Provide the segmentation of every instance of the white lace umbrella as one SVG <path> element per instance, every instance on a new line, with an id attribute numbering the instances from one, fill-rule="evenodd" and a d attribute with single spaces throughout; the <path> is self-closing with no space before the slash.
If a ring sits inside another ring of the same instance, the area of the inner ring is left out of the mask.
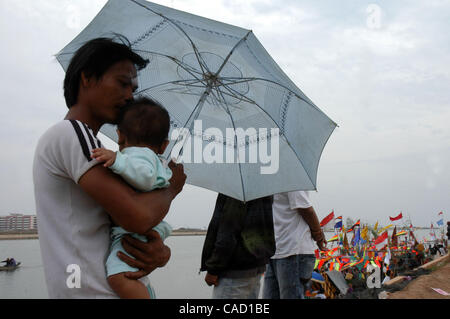
<path id="1" fill-rule="evenodd" d="M 139 73 L 139 95 L 147 96 L 158 101 L 169 111 L 171 118 L 171 137 L 175 138 L 183 127 L 185 135 L 180 134 L 177 140 L 172 140 L 165 155 L 169 157 L 177 150 L 183 149 L 182 156 L 188 183 L 219 192 L 240 200 L 246 201 L 272 194 L 295 190 L 315 190 L 319 160 L 326 143 L 336 126 L 288 77 L 275 62 L 250 30 L 215 21 L 142 0 L 110 0 L 89 25 L 56 56 L 66 71 L 71 58 L 78 48 L 91 39 L 98 37 L 111 37 L 115 32 L 128 38 L 134 51 L 150 61 L 149 65 Z M 100 131 L 117 142 L 116 130 L 111 125 L 104 125 Z"/>

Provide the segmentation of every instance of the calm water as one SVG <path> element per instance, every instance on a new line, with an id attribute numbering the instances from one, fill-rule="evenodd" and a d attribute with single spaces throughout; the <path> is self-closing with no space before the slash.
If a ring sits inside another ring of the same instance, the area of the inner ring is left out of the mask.
<path id="1" fill-rule="evenodd" d="M 172 236 L 165 241 L 171 249 L 172 256 L 166 267 L 155 270 L 150 277 L 158 298 L 165 299 L 188 299 L 201 298 L 210 299 L 212 292 L 212 288 L 207 286 L 204 281 L 204 272 L 199 275 L 201 252 L 205 236 Z M 9 241 L 0 241 L 0 261 L 12 256 L 23 264 L 14 272 L 0 271 L 0 299 L 10 298 L 14 299 L 18 298 L 35 299 L 48 298 L 38 240 L 13 240 Z M 429 238 L 429 230 L 417 230 L 415 235 L 420 242 L 424 236 Z M 334 233 L 326 233 L 328 239 Z"/>
<path id="2" fill-rule="evenodd" d="M 200 265 L 201 252 L 205 236 L 174 236 L 169 238 L 165 241 L 171 249 L 172 255 L 166 267 L 155 270 L 150 276 L 158 298 L 169 299 L 210 298 L 213 290 L 204 283 L 204 277 L 205 273 L 198 274 Z M 17 260 L 22 262 L 22 266 L 13 272 L 0 271 L 0 299 L 10 298 L 13 299 L 19 298 L 36 299 L 48 298 L 40 252 L 39 240 L 9 240 L 7 241 L 0 241 L 0 260 L 4 260 L 8 257 L 13 257 Z"/>

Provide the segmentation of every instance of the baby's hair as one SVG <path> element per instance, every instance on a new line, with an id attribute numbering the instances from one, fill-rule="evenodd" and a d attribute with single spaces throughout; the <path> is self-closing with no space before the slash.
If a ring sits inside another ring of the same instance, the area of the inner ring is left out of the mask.
<path id="1" fill-rule="evenodd" d="M 120 117 L 118 127 L 119 131 L 126 137 L 129 143 L 139 145 L 145 144 L 157 147 L 163 144 L 164 141 L 167 140 L 170 128 L 170 118 L 169 114 L 165 108 L 154 100 L 145 97 L 141 97 L 130 102 L 127 106 L 123 108 Z"/>

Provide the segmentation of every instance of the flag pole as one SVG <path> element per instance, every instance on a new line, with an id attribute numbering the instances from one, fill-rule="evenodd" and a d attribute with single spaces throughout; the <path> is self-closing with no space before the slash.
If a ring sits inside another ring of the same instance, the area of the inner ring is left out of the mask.
<path id="1" fill-rule="evenodd" d="M 409 229 L 412 224 L 411 219 L 409 213 L 408 214 L 409 225 L 410 223 L 409 227 L 408 225 L 406 226 L 409 231 L 411 229 Z M 410 245 L 411 239 L 410 232 L 407 233 L 408 242 Z"/>

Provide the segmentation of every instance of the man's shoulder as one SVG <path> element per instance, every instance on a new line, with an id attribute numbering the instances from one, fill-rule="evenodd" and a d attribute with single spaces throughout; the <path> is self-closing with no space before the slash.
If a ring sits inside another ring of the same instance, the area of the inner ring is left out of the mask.
<path id="1" fill-rule="evenodd" d="M 93 159 L 91 155 L 93 149 L 101 147 L 101 143 L 96 137 L 91 129 L 85 124 L 76 120 L 62 120 L 51 126 L 40 138 L 35 151 L 35 165 L 39 165 L 39 163 L 45 163 L 46 167 L 59 176 L 68 177 L 76 181 L 89 169 L 99 163 Z"/>
<path id="2" fill-rule="evenodd" d="M 57 122 L 50 126 L 43 135 L 50 134 L 58 134 L 66 132 L 69 133 L 74 136 L 78 133 L 85 135 L 87 134 L 91 135 L 95 137 L 95 135 L 93 131 L 84 123 L 78 120 L 69 120 L 65 119 Z"/>
<path id="3" fill-rule="evenodd" d="M 92 149 L 102 147 L 101 141 L 96 136 L 92 130 L 84 123 L 78 120 L 61 120 L 50 127 L 40 138 L 38 148 L 47 145 L 53 145 L 64 148 L 71 147 L 80 147 L 85 154 L 88 160 L 90 160 L 90 152 Z"/>
<path id="4" fill-rule="evenodd" d="M 40 139 L 41 144 L 42 143 L 51 140 L 56 139 L 60 139 L 65 137 L 69 137 L 71 138 L 76 137 L 75 132 L 74 126 L 72 122 L 68 120 L 62 120 L 58 122 L 49 127 L 42 135 Z"/>
<path id="5" fill-rule="evenodd" d="M 59 131 L 67 129 L 67 127 L 69 127 L 70 122 L 66 120 L 61 120 L 53 124 L 49 127 L 47 129 L 44 134 L 44 135 L 50 132 L 51 132 Z"/>

